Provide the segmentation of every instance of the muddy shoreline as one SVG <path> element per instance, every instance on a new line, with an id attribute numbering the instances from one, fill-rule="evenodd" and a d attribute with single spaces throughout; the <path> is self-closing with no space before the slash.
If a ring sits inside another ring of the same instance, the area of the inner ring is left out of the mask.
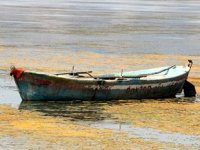
<path id="1" fill-rule="evenodd" d="M 5 0 L 0 0 L 0 118 L 0 149 L 12 150 L 42 149 L 62 150 L 69 149 L 121 149 L 171 149 L 192 150 L 200 149 L 200 125 L 200 97 L 192 98 L 180 98 L 156 100 L 124 101 L 124 100 L 105 102 L 86 102 L 64 103 L 41 102 L 37 103 L 32 102 L 22 102 L 13 79 L 9 75 L 9 69 L 11 65 L 28 70 L 51 73 L 70 72 L 75 65 L 75 71 L 87 71 L 92 70 L 94 75 L 99 74 L 128 71 L 175 65 L 188 65 L 187 59 L 193 60 L 194 64 L 190 73 L 188 80 L 195 85 L 198 95 L 200 94 L 200 24 L 199 20 L 200 8 L 200 1 L 194 0 L 181 2 L 177 0 L 165 1 L 153 0 L 149 1 L 141 0 L 112 1 L 102 0 L 69 0 L 46 1 L 32 0 Z"/>
<path id="2" fill-rule="evenodd" d="M 4 85 L 1 86 L 1 98 L 5 98 L 5 100 L 1 99 L 0 110 L 0 128 L 2 129 L 0 132 L 0 140 L 2 143 L 0 147 L 13 149 L 14 148 L 24 149 L 37 147 L 45 149 L 49 148 L 54 149 L 65 149 L 66 145 L 72 149 L 74 148 L 83 149 L 91 148 L 104 149 L 118 149 L 123 146 L 126 149 L 134 148 L 147 149 L 151 147 L 154 149 L 170 148 L 181 149 L 198 149 L 200 145 L 198 145 L 200 137 L 200 129 L 198 124 L 200 116 L 200 99 L 198 95 L 196 98 L 184 98 L 153 100 L 145 100 L 139 101 L 129 100 L 125 101 L 123 100 L 107 102 L 94 102 L 60 103 L 34 103 L 29 102 L 25 103 L 21 102 L 18 92 L 12 80 L 8 80 L 6 71 L 5 70 L 2 77 Z M 199 89 L 200 85 L 199 77 L 189 77 L 189 81 L 196 86 L 197 93 L 200 93 Z M 170 140 L 174 138 L 175 142 Z M 27 143 L 27 139 L 31 140 Z"/>
<path id="3" fill-rule="evenodd" d="M 17 144 L 20 147 L 28 146 L 26 142 L 22 144 L 24 138 L 32 140 L 28 142 L 30 147 L 34 147 L 37 142 L 42 141 L 42 144 L 37 145 L 41 148 L 50 145 L 50 147 L 59 148 L 63 148 L 63 145 L 67 145 L 72 148 L 74 147 L 81 148 L 93 148 L 98 145 L 98 149 L 107 148 L 105 149 L 115 148 L 117 149 L 122 146 L 126 149 L 133 147 L 145 149 L 149 147 L 158 148 L 168 148 L 195 149 L 200 147 L 200 145 L 194 143 L 200 139 L 199 127 L 197 123 L 200 116 L 200 103 L 171 102 L 166 100 L 165 102 L 159 101 L 142 101 L 135 102 L 127 101 L 123 101 L 115 103 L 101 104 L 102 114 L 107 114 L 103 119 L 94 121 L 87 118 L 83 119 L 77 117 L 76 120 L 70 119 L 78 115 L 77 114 L 85 116 L 86 115 L 83 110 L 90 106 L 89 102 L 79 105 L 70 105 L 75 108 L 71 110 L 71 116 L 63 116 L 57 114 L 59 109 L 57 110 L 50 107 L 51 106 L 56 106 L 53 104 L 47 107 L 46 110 L 51 108 L 50 114 L 48 111 L 41 112 L 36 109 L 17 109 L 4 105 L 0 105 L 0 117 L 1 123 L 0 142 L 7 138 L 8 141 L 1 144 L 12 148 L 11 143 L 15 142 L 14 148 Z M 187 139 L 183 139 L 184 142 L 173 142 L 169 140 L 174 136 L 174 138 L 184 138 L 185 135 Z M 81 107 L 81 111 L 73 112 L 76 107 Z M 151 131 L 152 136 L 146 137 L 146 132 Z M 155 138 L 156 132 L 159 132 L 161 135 Z M 66 110 L 70 106 L 67 104 Z M 165 141 L 161 140 L 164 136 Z M 32 104 L 28 104 L 30 108 Z M 55 112 L 57 116 L 53 115 Z M 105 123 L 109 121 L 109 124 Z M 136 130 L 138 132 L 132 132 Z"/>

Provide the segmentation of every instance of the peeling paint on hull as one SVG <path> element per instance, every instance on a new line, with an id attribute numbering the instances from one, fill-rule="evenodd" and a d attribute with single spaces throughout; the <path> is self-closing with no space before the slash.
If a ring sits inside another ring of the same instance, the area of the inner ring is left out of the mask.
<path id="1" fill-rule="evenodd" d="M 117 80 L 92 79 L 93 78 L 88 79 L 59 77 L 59 76 L 43 74 L 25 71 L 20 78 L 15 78 L 15 81 L 18 87 L 22 100 L 50 100 L 54 101 L 61 100 L 106 100 L 129 99 L 148 99 L 153 98 L 153 99 L 174 97 L 180 91 L 181 91 L 185 81 L 188 75 L 188 72 L 173 78 L 167 78 L 159 80 L 145 80 L 134 78 L 121 80 L 115 79 Z"/>

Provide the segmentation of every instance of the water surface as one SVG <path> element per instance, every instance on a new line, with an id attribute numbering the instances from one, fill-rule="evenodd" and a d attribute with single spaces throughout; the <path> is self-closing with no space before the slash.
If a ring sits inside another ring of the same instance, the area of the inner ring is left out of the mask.
<path id="1" fill-rule="evenodd" d="M 52 73 L 70 71 L 74 64 L 77 71 L 93 70 L 95 74 L 125 71 L 172 65 L 187 65 L 187 59 L 193 59 L 194 65 L 190 74 L 190 79 L 197 87 L 197 92 L 200 92 L 200 19 L 200 2 L 196 0 L 172 0 L 168 1 L 158 0 L 108 0 L 56 0 L 58 1 L 48 0 L 41 1 L 37 0 L 0 0 L 0 109 L 0 127 L 4 130 L 0 131 L 0 149 L 65 149 L 67 144 L 70 149 L 109 149 L 123 147 L 127 149 L 147 149 L 151 147 L 157 149 L 199 149 L 199 122 L 200 114 L 199 97 L 188 99 L 182 98 L 159 101 L 150 100 L 144 101 L 135 101 L 85 102 L 58 103 L 50 102 L 22 102 L 14 82 L 9 75 L 9 66 L 13 65 L 27 69 Z M 123 130 L 115 129 L 121 125 Z"/>

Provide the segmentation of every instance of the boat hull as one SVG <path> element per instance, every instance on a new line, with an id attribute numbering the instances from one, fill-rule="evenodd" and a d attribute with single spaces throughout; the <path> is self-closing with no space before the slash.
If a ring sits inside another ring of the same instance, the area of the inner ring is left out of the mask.
<path id="1" fill-rule="evenodd" d="M 181 91 L 186 80 L 188 75 L 188 72 L 173 78 L 169 78 L 160 80 L 143 80 L 135 78 L 131 79 L 120 79 L 112 81 L 109 81 L 101 79 L 82 80 L 78 79 L 71 79 L 60 77 L 53 76 L 49 75 L 30 72 L 23 72 L 19 78 L 15 77 L 15 81 L 19 90 L 20 95 L 23 100 L 30 100 L 34 101 L 38 100 L 55 101 L 59 101 L 63 100 L 67 101 L 76 100 L 106 100 L 129 99 L 151 99 L 168 98 L 175 97 L 176 94 Z"/>

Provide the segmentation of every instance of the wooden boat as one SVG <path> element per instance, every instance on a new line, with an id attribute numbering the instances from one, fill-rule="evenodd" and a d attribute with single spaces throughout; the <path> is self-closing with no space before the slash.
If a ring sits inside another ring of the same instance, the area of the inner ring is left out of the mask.
<path id="1" fill-rule="evenodd" d="M 95 77 L 91 75 L 91 71 L 87 72 L 77 72 L 54 74 L 48 74 L 23 70 L 18 68 L 12 67 L 10 75 L 13 75 L 20 94 L 22 100 L 51 100 L 55 101 L 66 100 L 106 100 L 129 99 L 149 99 L 168 98 L 175 97 L 176 94 L 182 91 L 183 86 L 187 78 L 189 73 L 192 66 L 192 62 L 190 59 L 188 66 L 170 66 L 158 68 L 143 70 L 117 73 L 100 75 Z M 87 74 L 88 76 L 84 75 Z"/>

